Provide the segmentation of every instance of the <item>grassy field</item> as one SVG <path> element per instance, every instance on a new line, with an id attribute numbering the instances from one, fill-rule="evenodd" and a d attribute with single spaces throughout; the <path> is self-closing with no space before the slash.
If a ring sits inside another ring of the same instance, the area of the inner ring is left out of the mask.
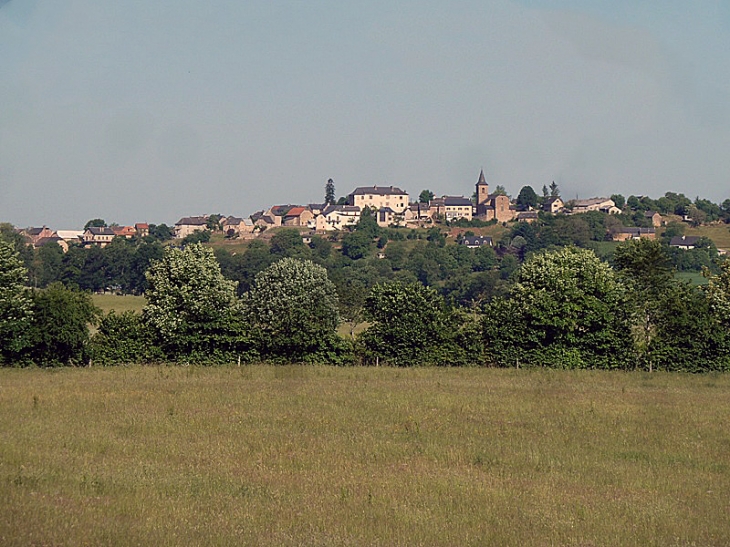
<path id="1" fill-rule="evenodd" d="M 688 228 L 686 231 L 686 235 L 709 237 L 719 249 L 730 249 L 730 226 L 723 224 L 712 224 L 714 225 L 702 226 L 695 228 Z"/>
<path id="2" fill-rule="evenodd" d="M 475 369 L 416 369 L 247 366 L 215 368 L 134 367 L 111 369 L 0 369 L 0 545 L 53 545 L 568 545 L 705 546 L 730 544 L 730 376 Z"/>
<path id="3" fill-rule="evenodd" d="M 92 294 L 93 303 L 105 313 L 113 310 L 117 313 L 121 313 L 127 311 L 141 312 L 146 302 L 144 296 L 104 294 Z"/>

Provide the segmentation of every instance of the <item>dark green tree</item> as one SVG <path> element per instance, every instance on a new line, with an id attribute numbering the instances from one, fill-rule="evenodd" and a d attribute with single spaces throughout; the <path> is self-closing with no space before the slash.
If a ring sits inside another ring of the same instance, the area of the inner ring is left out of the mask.
<path id="1" fill-rule="evenodd" d="M 422 203 L 427 204 L 432 200 L 434 199 L 434 193 L 427 189 L 425 189 L 420 192 L 419 197 L 419 202 Z"/>
<path id="2" fill-rule="evenodd" d="M 127 311 L 119 314 L 111 311 L 101 319 L 96 333 L 91 338 L 91 357 L 94 364 L 107 365 L 143 363 L 164 359 L 163 353 L 154 344 L 150 330 L 146 329 L 140 315 L 131 311 Z"/>
<path id="3" fill-rule="evenodd" d="M 372 238 L 368 235 L 366 231 L 357 230 L 351 233 L 347 234 L 343 237 L 341 248 L 343 255 L 353 260 L 358 260 L 368 255 L 372 244 Z"/>
<path id="4" fill-rule="evenodd" d="M 57 282 L 33 294 L 33 321 L 30 330 L 31 345 L 29 351 L 31 359 L 39 366 L 85 365 L 90 357 L 89 348 L 90 337 L 89 326 L 96 323 L 101 311 L 95 307 L 89 294 L 69 289 Z"/>
<path id="5" fill-rule="evenodd" d="M 270 250 L 271 254 L 277 257 L 284 257 L 307 258 L 311 257 L 311 251 L 303 242 L 301 233 L 296 228 L 283 228 L 276 232 L 271 239 L 270 244 Z"/>
<path id="6" fill-rule="evenodd" d="M 538 206 L 539 199 L 537 195 L 532 187 L 528 185 L 522 187 L 518 196 L 516 202 L 517 207 L 521 210 L 527 210 Z"/>
<path id="7" fill-rule="evenodd" d="M 206 228 L 209 230 L 214 232 L 222 230 L 221 222 L 224 218 L 224 216 L 220 214 L 212 214 L 207 217 L 206 223 Z"/>
<path id="8" fill-rule="evenodd" d="M 654 347 L 652 342 L 662 310 L 664 296 L 676 284 L 674 273 L 666 247 L 656 240 L 644 239 L 632 240 L 621 243 L 614 251 L 613 260 L 620 277 L 628 289 L 627 295 L 633 320 L 636 346 L 638 353 L 639 365 L 651 371 L 654 367 L 655 359 L 651 352 Z"/>
<path id="9" fill-rule="evenodd" d="M 91 227 L 106 227 L 107 225 L 106 221 L 103 219 L 99 218 L 95 218 L 86 222 L 84 226 L 84 230 L 86 230 Z"/>
<path id="10" fill-rule="evenodd" d="M 325 204 L 330 205 L 334 205 L 336 200 L 335 193 L 335 186 L 334 182 L 331 177 L 327 182 L 325 188 L 325 201 L 324 199 Z"/>
<path id="11" fill-rule="evenodd" d="M 365 349 L 365 360 L 372 364 L 380 363 L 398 366 L 427 365 L 461 365 L 480 362 L 481 348 L 478 335 L 469 317 L 445 306 L 443 299 L 435 290 L 417 283 L 405 284 L 396 282 L 376 285 L 365 300 L 364 317 L 371 325 L 361 334 L 360 339 Z"/>
<path id="12" fill-rule="evenodd" d="M 623 195 L 619 194 L 611 194 L 610 199 L 614 201 L 616 207 L 620 209 L 623 209 L 626 203 L 626 201 Z"/>
<path id="13" fill-rule="evenodd" d="M 166 241 L 172 239 L 174 236 L 174 229 L 163 223 L 158 225 L 150 224 L 149 237 L 155 239 L 159 241 Z"/>
<path id="14" fill-rule="evenodd" d="M 207 229 L 203 230 L 197 230 L 187 235 L 182 241 L 182 245 L 188 245 L 193 244 L 206 243 L 210 241 L 211 235 L 211 231 Z"/>

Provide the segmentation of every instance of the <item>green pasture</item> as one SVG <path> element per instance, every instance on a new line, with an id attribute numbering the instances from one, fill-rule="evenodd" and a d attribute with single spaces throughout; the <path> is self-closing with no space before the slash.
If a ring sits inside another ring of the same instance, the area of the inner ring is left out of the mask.
<path id="1" fill-rule="evenodd" d="M 348 368 L 256 365 L 240 367 L 144 367 L 0 370 L 0 545 L 122 545 L 444 545 L 551 546 L 555 545 L 710 546 L 730 545 L 730 376 L 542 370 Z"/>
<path id="2" fill-rule="evenodd" d="M 713 241 L 718 248 L 723 249 L 730 249 L 730 226 L 723 224 L 713 224 L 711 225 L 701 226 L 694 228 L 688 227 L 686 231 L 686 235 L 707 237 Z"/>
<path id="3" fill-rule="evenodd" d="M 122 313 L 126 311 L 134 311 L 140 314 L 146 302 L 143 296 L 108 294 L 92 294 L 93 303 L 105 313 L 113 310 L 117 313 Z"/>

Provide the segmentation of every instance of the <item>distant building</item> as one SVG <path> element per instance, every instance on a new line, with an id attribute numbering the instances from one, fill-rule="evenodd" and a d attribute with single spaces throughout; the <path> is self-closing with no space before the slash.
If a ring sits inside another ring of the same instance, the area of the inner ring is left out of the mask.
<path id="1" fill-rule="evenodd" d="M 611 214 L 620 214 L 621 210 L 615 206 L 615 202 L 608 198 L 597 197 L 599 198 L 593 198 L 582 200 L 576 200 L 572 201 L 572 214 L 578 214 L 593 211 L 599 211 Z"/>
<path id="2" fill-rule="evenodd" d="M 202 231 L 207 229 L 207 224 L 208 216 L 195 216 L 193 217 L 183 217 L 175 224 L 174 231 L 176 238 L 184 238 L 197 231 Z"/>
<path id="3" fill-rule="evenodd" d="M 356 225 L 360 219 L 361 211 L 360 207 L 349 205 L 330 205 L 324 209 L 322 213 L 310 221 L 309 226 L 319 232 L 338 231 Z"/>
<path id="4" fill-rule="evenodd" d="M 503 195 L 489 194 L 489 187 L 482 170 L 480 173 L 478 181 L 476 184 L 476 194 L 477 198 L 476 209 L 477 216 L 481 219 L 486 221 L 493 220 L 500 222 L 505 222 L 513 220 L 515 216 L 515 212 L 510 203 L 509 197 Z"/>
<path id="5" fill-rule="evenodd" d="M 307 226 L 309 221 L 313 219 L 315 215 L 309 208 L 301 206 L 294 206 L 289 209 L 284 216 L 282 222 L 283 226 Z"/>
<path id="6" fill-rule="evenodd" d="M 442 218 L 447 221 L 456 220 L 462 218 L 468 220 L 472 220 L 473 215 L 474 205 L 471 200 L 463 196 L 442 196 L 444 197 L 432 199 L 429 204 L 430 213 L 433 218 Z"/>
<path id="7" fill-rule="evenodd" d="M 36 227 L 31 227 L 20 230 L 19 233 L 27 238 L 34 247 L 39 240 L 56 236 L 56 232 L 44 225 L 40 228 Z"/>
<path id="8" fill-rule="evenodd" d="M 137 230 L 132 226 L 110 226 L 111 230 L 114 232 L 115 236 L 122 237 L 129 239 L 137 235 Z"/>
<path id="9" fill-rule="evenodd" d="M 487 246 L 492 247 L 493 245 L 493 241 L 491 237 L 485 236 L 470 236 L 464 237 L 461 241 L 461 245 L 465 245 L 469 248 L 475 248 Z"/>
<path id="10" fill-rule="evenodd" d="M 663 221 L 661 214 L 655 211 L 646 211 L 643 216 L 652 222 L 652 226 L 656 227 L 660 227 Z"/>
<path id="11" fill-rule="evenodd" d="M 226 236 L 230 238 L 244 234 L 252 233 L 254 229 L 254 222 L 249 218 L 244 218 L 229 216 L 222 220 L 221 225 L 223 231 Z"/>
<path id="12" fill-rule="evenodd" d="M 396 213 L 402 213 L 408 208 L 409 202 L 407 193 L 399 188 L 392 186 L 381 187 L 376 186 L 370 187 L 358 187 L 352 193 L 348 195 L 347 200 L 348 205 L 362 208 L 367 207 L 371 209 L 379 209 L 385 207 L 389 207 Z"/>
<path id="13" fill-rule="evenodd" d="M 73 243 L 81 243 L 83 238 L 84 230 L 58 230 L 56 233 L 60 238 L 70 244 Z"/>
<path id="14" fill-rule="evenodd" d="M 630 227 L 626 227 L 613 234 L 612 241 L 622 241 L 640 239 L 656 239 L 656 232 L 655 228 Z"/>
<path id="15" fill-rule="evenodd" d="M 523 211 L 517 213 L 515 220 L 519 222 L 523 222 L 532 223 L 537 221 L 539 217 L 537 211 Z"/>
<path id="16" fill-rule="evenodd" d="M 56 244 L 62 249 L 63 253 L 67 252 L 69 248 L 69 243 L 57 236 L 48 237 L 42 238 L 37 241 L 34 246 L 35 248 L 39 248 L 49 244 Z"/>
<path id="17" fill-rule="evenodd" d="M 139 237 L 145 237 L 149 235 L 149 224 L 145 223 L 136 223 L 134 227 Z"/>
<path id="18" fill-rule="evenodd" d="M 562 199 L 558 196 L 553 196 L 546 200 L 543 204 L 543 210 L 554 214 L 560 212 L 564 207 L 564 203 Z"/>
<path id="19" fill-rule="evenodd" d="M 670 241 L 670 246 L 678 248 L 685 250 L 689 250 L 694 249 L 697 243 L 701 238 L 700 236 L 686 236 L 682 235 L 673 237 Z"/>
<path id="20" fill-rule="evenodd" d="M 82 237 L 84 246 L 92 246 L 105 247 L 111 243 L 115 236 L 114 231 L 108 227 L 89 227 L 84 232 Z"/>

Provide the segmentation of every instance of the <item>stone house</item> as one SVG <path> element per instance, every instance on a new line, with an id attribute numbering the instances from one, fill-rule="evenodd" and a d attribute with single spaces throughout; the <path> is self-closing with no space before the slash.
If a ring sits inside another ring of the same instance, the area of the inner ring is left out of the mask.
<path id="1" fill-rule="evenodd" d="M 347 196 L 347 204 L 351 206 L 355 206 L 361 209 L 367 206 L 371 209 L 378 209 L 386 207 L 390 208 L 396 213 L 403 213 L 408 207 L 409 203 L 408 194 L 399 188 L 392 186 L 380 187 L 376 185 L 371 187 L 358 187 L 352 193 Z"/>
<path id="2" fill-rule="evenodd" d="M 301 206 L 294 206 L 287 211 L 283 217 L 282 225 L 287 226 L 307 226 L 310 220 L 312 220 L 315 216 L 312 211 L 305 207 Z"/>
<path id="3" fill-rule="evenodd" d="M 622 241 L 640 239 L 656 239 L 656 232 L 655 228 L 629 227 L 625 227 L 614 233 L 612 237 L 613 241 Z"/>
<path id="4" fill-rule="evenodd" d="M 360 207 L 349 205 L 330 205 L 324 209 L 322 213 L 310 221 L 308 226 L 319 232 L 338 231 L 356 225 L 359 221 L 361 213 Z"/>
<path id="5" fill-rule="evenodd" d="M 554 214 L 560 212 L 564 207 L 564 203 L 562 199 L 558 196 L 553 196 L 546 200 L 543 204 L 543 210 Z"/>
<path id="6" fill-rule="evenodd" d="M 646 211 L 643 216 L 652 222 L 652 226 L 657 227 L 662 226 L 663 220 L 661 214 L 655 211 Z"/>
<path id="7" fill-rule="evenodd" d="M 184 238 L 197 231 L 202 231 L 207 229 L 207 216 L 196 216 L 192 217 L 183 217 L 175 224 L 174 231 L 176 238 Z"/>
<path id="8" fill-rule="evenodd" d="M 593 211 L 599 211 L 611 214 L 620 214 L 621 210 L 615 206 L 615 202 L 608 198 L 597 197 L 583 200 L 576 200 L 572 201 L 572 214 L 578 214 Z"/>
<path id="9" fill-rule="evenodd" d="M 444 196 L 430 201 L 429 206 L 430 216 L 435 219 L 441 218 L 447 221 L 456 220 L 462 218 L 471 221 L 473 217 L 474 205 L 471 200 L 463 196 Z"/>
<path id="10" fill-rule="evenodd" d="M 84 232 L 82 238 L 84 246 L 92 246 L 105 247 L 110 244 L 116 235 L 112 229 L 108 227 L 89 227 Z"/>

